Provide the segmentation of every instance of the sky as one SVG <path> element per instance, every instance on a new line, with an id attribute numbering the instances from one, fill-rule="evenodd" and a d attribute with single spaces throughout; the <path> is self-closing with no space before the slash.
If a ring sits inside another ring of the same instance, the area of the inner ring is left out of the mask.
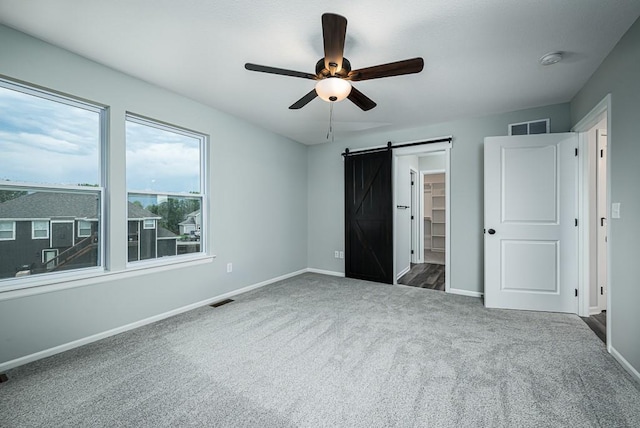
<path id="1" fill-rule="evenodd" d="M 39 184 L 99 184 L 99 174 L 99 113 L 0 87 L 0 180 L 18 181 Z M 197 138 L 127 121 L 126 129 L 127 149 L 126 156 L 127 190 L 167 192 L 200 192 L 200 142 Z"/>

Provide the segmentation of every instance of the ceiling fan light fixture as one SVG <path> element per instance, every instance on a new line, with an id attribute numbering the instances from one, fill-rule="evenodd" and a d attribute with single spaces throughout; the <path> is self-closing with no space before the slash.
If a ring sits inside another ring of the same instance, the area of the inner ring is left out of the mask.
<path id="1" fill-rule="evenodd" d="M 349 96 L 352 87 L 349 81 L 336 77 L 328 77 L 317 82 L 315 90 L 318 96 L 325 101 L 330 102 L 337 102 L 343 100 Z"/>

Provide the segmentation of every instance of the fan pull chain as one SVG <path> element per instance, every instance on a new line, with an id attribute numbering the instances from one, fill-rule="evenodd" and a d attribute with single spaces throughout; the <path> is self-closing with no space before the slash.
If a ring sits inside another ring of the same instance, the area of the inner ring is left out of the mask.
<path id="1" fill-rule="evenodd" d="M 328 141 L 330 136 L 331 136 L 331 141 L 334 142 L 334 137 L 332 124 L 333 118 L 333 110 L 334 102 L 330 102 L 330 109 L 329 126 L 326 138 L 327 138 Z"/>

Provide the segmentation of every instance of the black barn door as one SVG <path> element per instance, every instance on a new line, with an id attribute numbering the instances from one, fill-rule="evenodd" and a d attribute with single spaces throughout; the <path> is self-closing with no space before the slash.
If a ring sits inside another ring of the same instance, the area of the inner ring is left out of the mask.
<path id="1" fill-rule="evenodd" d="M 346 155 L 345 160 L 345 272 L 346 277 L 393 284 L 393 242 L 392 179 L 391 174 L 392 150 L 364 154 Z"/>

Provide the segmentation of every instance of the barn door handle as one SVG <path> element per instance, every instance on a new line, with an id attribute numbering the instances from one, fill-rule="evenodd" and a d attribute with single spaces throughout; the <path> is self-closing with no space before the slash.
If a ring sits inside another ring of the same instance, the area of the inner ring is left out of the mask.
<path id="1" fill-rule="evenodd" d="M 497 232 L 493 229 L 489 229 L 488 232 L 490 235 L 493 235 Z"/>
<path id="2" fill-rule="evenodd" d="M 408 209 L 411 207 L 402 205 L 397 205 L 397 208 L 400 209 Z"/>

